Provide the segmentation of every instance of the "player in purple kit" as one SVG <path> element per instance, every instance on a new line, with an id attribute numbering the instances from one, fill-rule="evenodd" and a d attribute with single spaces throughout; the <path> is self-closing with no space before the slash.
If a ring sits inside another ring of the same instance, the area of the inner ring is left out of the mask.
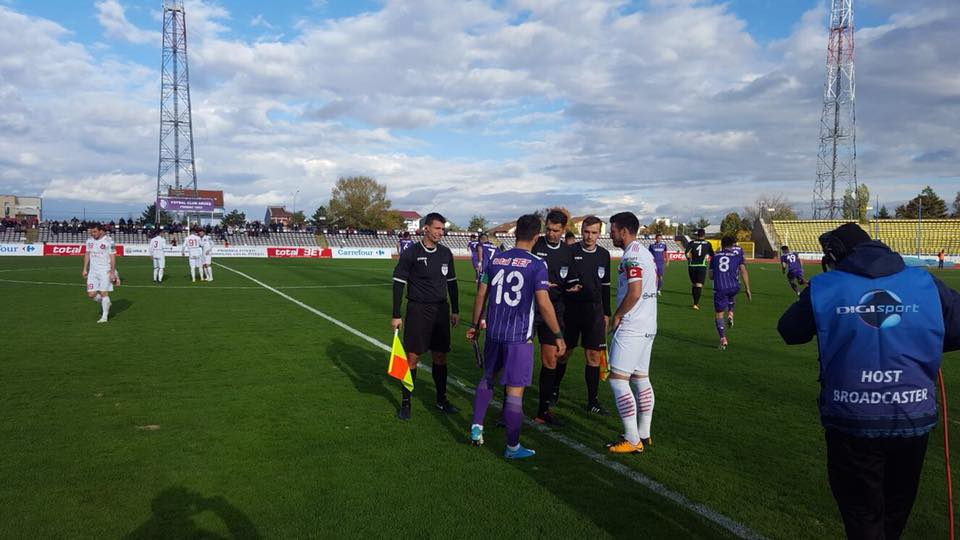
<path id="1" fill-rule="evenodd" d="M 476 389 L 471 436 L 473 445 L 483 445 L 483 422 L 494 392 L 495 376 L 506 388 L 506 399 L 503 413 L 507 432 L 507 446 L 503 455 L 509 459 L 519 459 L 533 456 L 535 452 L 520 445 L 519 438 L 523 421 L 522 398 L 525 387 L 531 384 L 534 360 L 534 310 L 538 309 L 543 320 L 554 335 L 558 353 L 562 355 L 566 348 L 549 294 L 549 276 L 546 262 L 530 252 L 540 233 L 541 221 L 538 215 L 529 214 L 519 217 L 515 231 L 516 247 L 496 255 L 485 268 L 475 302 L 471 327 L 467 332 L 467 340 L 476 341 L 486 307 L 486 338 L 484 348 L 484 373 Z"/>
<path id="2" fill-rule="evenodd" d="M 789 283 L 794 292 L 799 296 L 800 294 L 800 287 L 806 284 L 803 272 L 803 268 L 799 256 L 795 253 L 791 252 L 788 246 L 785 245 L 781 247 L 781 255 L 780 259 L 781 263 L 782 271 L 787 277 Z"/>
<path id="3" fill-rule="evenodd" d="M 724 315 L 728 313 L 728 323 L 732 327 L 734 323 L 734 314 L 735 298 L 740 290 L 739 278 L 742 278 L 748 300 L 752 298 L 748 273 L 742 257 L 735 251 L 731 249 L 735 241 L 733 237 L 724 237 L 721 241 L 721 251 L 715 254 L 710 263 L 710 277 L 714 283 L 714 304 L 716 316 L 716 328 L 720 338 L 720 350 L 725 349 L 728 344 L 724 322 Z"/>
<path id="4" fill-rule="evenodd" d="M 467 243 L 467 248 L 471 256 L 471 262 L 475 272 L 477 284 L 481 276 L 478 247 L 479 245 L 476 234 L 470 234 L 469 240 Z"/>
<path id="5" fill-rule="evenodd" d="M 661 291 L 665 267 L 668 263 L 666 260 L 667 245 L 663 242 L 663 238 L 661 234 L 655 234 L 655 241 L 648 248 L 650 252 L 653 256 L 656 267 L 657 293 L 659 297 Z"/>
<path id="6" fill-rule="evenodd" d="M 405 251 L 411 247 L 414 243 L 409 232 L 407 231 L 402 233 L 401 237 L 398 243 L 398 255 L 402 254 Z"/>

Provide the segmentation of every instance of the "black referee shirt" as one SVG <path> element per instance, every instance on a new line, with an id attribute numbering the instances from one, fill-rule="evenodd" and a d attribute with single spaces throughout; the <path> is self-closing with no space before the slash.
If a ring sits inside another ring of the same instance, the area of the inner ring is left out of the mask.
<path id="1" fill-rule="evenodd" d="M 568 288 L 577 284 L 583 286 L 579 292 L 567 293 L 566 298 L 567 302 L 586 302 L 595 303 L 604 301 L 604 286 L 608 292 L 605 305 L 609 305 L 610 270 L 610 252 L 598 245 L 591 251 L 584 250 L 582 243 L 578 242 L 572 246 L 572 277 L 568 279 Z"/>
<path id="2" fill-rule="evenodd" d="M 532 250 L 533 254 L 545 260 L 547 264 L 550 283 L 558 286 L 549 288 L 549 294 L 551 301 L 555 304 L 563 298 L 562 291 L 568 288 L 567 280 L 572 276 L 573 254 L 571 247 L 561 240 L 558 245 L 550 245 L 545 236 L 541 236 L 535 244 Z"/>
<path id="3" fill-rule="evenodd" d="M 456 282 L 456 277 L 454 261 L 451 250 L 445 246 L 438 244 L 434 249 L 427 249 L 422 242 L 418 242 L 401 253 L 393 275 L 393 281 L 407 284 L 407 300 L 411 302 L 424 303 L 442 303 L 447 301 L 448 291 L 448 282 Z"/>

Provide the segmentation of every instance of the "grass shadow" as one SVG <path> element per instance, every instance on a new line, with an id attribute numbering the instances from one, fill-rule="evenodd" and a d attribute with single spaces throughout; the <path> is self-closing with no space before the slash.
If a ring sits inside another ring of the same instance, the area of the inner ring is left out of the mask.
<path id="1" fill-rule="evenodd" d="M 336 338 L 327 346 L 326 356 L 342 373 L 346 375 L 359 393 L 376 396 L 385 399 L 394 410 L 399 407 L 400 384 L 388 384 L 392 380 L 383 372 L 370 372 L 369 367 L 377 365 L 378 359 L 386 369 L 387 355 L 382 353 L 375 352 L 349 341 Z"/>
<path id="2" fill-rule="evenodd" d="M 126 540 L 165 539 L 226 538 L 214 532 L 202 528 L 194 521 L 194 517 L 205 512 L 211 512 L 221 520 L 229 533 L 228 538 L 254 540 L 262 538 L 256 527 L 244 513 L 220 496 L 207 497 L 182 486 L 173 486 L 163 490 L 154 498 L 151 504 L 152 515 L 148 520 L 131 532 L 123 537 Z"/>
<path id="3" fill-rule="evenodd" d="M 130 308 L 133 303 L 130 300 L 123 298 L 112 301 L 110 312 L 111 317 L 115 317 Z"/>

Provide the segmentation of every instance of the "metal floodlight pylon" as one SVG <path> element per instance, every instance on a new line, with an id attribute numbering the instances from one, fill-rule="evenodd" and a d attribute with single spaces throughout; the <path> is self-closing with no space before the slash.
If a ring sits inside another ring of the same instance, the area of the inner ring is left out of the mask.
<path id="1" fill-rule="evenodd" d="M 195 166 L 187 46 L 187 33 L 183 0 L 163 0 L 163 11 L 159 151 L 157 182 L 157 197 L 169 195 L 172 190 L 178 194 L 197 195 L 197 183 Z M 158 204 L 157 209 L 158 223 L 160 210 Z"/>
<path id="2" fill-rule="evenodd" d="M 855 194 L 857 189 L 856 158 L 855 76 L 854 63 L 854 19 L 853 0 L 832 0 L 831 4 L 826 72 L 821 120 L 817 170 L 813 199 L 813 218 L 818 219 L 837 219 L 842 217 L 842 207 L 843 193 L 849 189 Z"/>

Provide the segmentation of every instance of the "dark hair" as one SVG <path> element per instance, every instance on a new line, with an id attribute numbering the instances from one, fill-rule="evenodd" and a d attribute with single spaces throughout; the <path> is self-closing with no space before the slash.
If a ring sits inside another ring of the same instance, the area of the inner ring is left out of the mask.
<path id="1" fill-rule="evenodd" d="M 695 233 L 697 235 L 695 236 L 701 237 L 705 236 L 705 230 L 702 228 L 698 228 Z"/>
<path id="2" fill-rule="evenodd" d="M 562 211 L 558 209 L 552 209 L 547 213 L 545 221 L 548 223 L 558 224 L 562 227 L 566 227 L 568 220 L 567 215 Z"/>
<path id="3" fill-rule="evenodd" d="M 581 228 L 594 225 L 600 224 L 602 228 L 602 220 L 595 216 L 590 215 L 584 218 L 581 224 Z"/>
<path id="4" fill-rule="evenodd" d="M 655 234 L 655 238 L 657 237 L 661 237 L 662 239 L 662 233 L 657 233 Z"/>
<path id="5" fill-rule="evenodd" d="M 487 238 L 489 237 L 488 233 L 484 232 L 479 234 L 479 239 L 485 238 Z"/>
<path id="6" fill-rule="evenodd" d="M 433 222 L 438 221 L 442 224 L 446 224 L 446 219 L 440 214 L 435 212 L 431 212 L 426 215 L 423 219 L 421 225 L 423 227 L 430 226 Z"/>
<path id="7" fill-rule="evenodd" d="M 781 251 L 789 251 L 789 247 L 787 245 L 783 245 L 781 248 Z"/>
<path id="8" fill-rule="evenodd" d="M 617 226 L 618 228 L 627 230 L 632 235 L 636 235 L 640 226 L 638 218 L 631 212 L 620 212 L 610 217 L 610 223 Z"/>
<path id="9" fill-rule="evenodd" d="M 477 235 L 475 234 L 470 234 L 469 238 L 472 239 L 478 238 L 477 237 Z"/>
<path id="10" fill-rule="evenodd" d="M 94 223 L 89 226 L 89 230 L 90 229 L 104 230 L 104 226 L 102 224 L 98 223 Z"/>
<path id="11" fill-rule="evenodd" d="M 518 218 L 515 229 L 515 237 L 517 241 L 530 241 L 537 237 L 540 233 L 542 224 L 539 216 L 535 214 L 527 214 Z"/>
<path id="12" fill-rule="evenodd" d="M 736 242 L 735 238 L 731 236 L 724 236 L 721 240 L 721 247 L 725 248 L 733 246 Z"/>
<path id="13" fill-rule="evenodd" d="M 575 240 L 576 236 L 573 232 L 569 231 L 567 231 L 564 236 L 565 239 L 574 238 Z"/>
<path id="14" fill-rule="evenodd" d="M 407 231 L 403 233 L 402 237 L 405 238 L 410 238 L 410 236 L 411 236 L 409 231 Z"/>

